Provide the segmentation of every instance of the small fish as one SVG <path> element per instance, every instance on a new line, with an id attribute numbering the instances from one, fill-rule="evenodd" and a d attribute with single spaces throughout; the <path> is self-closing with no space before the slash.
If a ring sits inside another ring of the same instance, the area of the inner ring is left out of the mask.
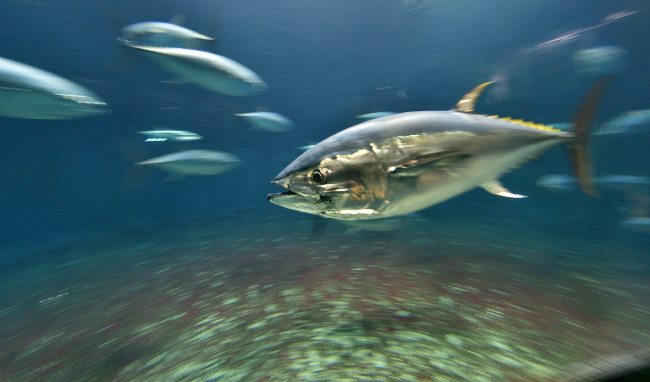
<path id="1" fill-rule="evenodd" d="M 44 119 L 49 120 L 70 119 L 95 116 L 109 112 L 106 102 L 89 90 L 73 82 L 54 74 L 28 65 L 4 58 L 0 58 L 0 116 L 30 119 Z"/>
<path id="2" fill-rule="evenodd" d="M 127 45 L 131 45 L 155 47 L 170 47 L 194 49 L 201 47 L 201 43 L 207 41 L 212 41 L 214 39 L 176 24 L 164 22 L 139 22 L 127 26 L 121 29 L 118 41 L 123 44 Z"/>
<path id="3" fill-rule="evenodd" d="M 636 134 L 650 131 L 650 109 L 646 109 L 642 110 L 636 110 L 627 112 L 603 124 L 595 133 L 595 135 L 624 134 Z"/>
<path id="4" fill-rule="evenodd" d="M 250 96 L 267 90 L 267 84 L 252 70 L 233 60 L 223 56 L 203 51 L 181 48 L 149 47 L 134 45 L 127 45 L 128 47 L 142 52 L 151 58 L 162 67 L 179 76 L 173 81 L 191 83 L 210 91 L 226 95 L 241 97 Z"/>
<path id="5" fill-rule="evenodd" d="M 166 141 L 190 141 L 199 140 L 203 138 L 202 136 L 192 132 L 187 131 L 175 130 L 167 129 L 169 130 L 162 129 L 157 130 L 145 131 L 137 132 L 150 137 L 145 140 L 145 142 Z"/>
<path id="6" fill-rule="evenodd" d="M 620 224 L 621 227 L 632 231 L 646 233 L 650 233 L 650 217 L 632 217 L 623 220 Z"/>
<path id="7" fill-rule="evenodd" d="M 528 122 L 474 114 L 474 106 L 479 95 L 490 83 L 480 85 L 465 95 L 451 111 L 427 111 L 403 113 L 368 121 L 346 129 L 322 141 L 298 157 L 273 179 L 272 183 L 286 189 L 285 193 L 268 195 L 267 199 L 274 204 L 301 212 L 348 220 L 374 219 L 403 215 L 429 207 L 478 187 L 496 195 L 513 198 L 526 197 L 509 191 L 497 180 L 502 174 L 523 161 L 561 143 L 566 143 L 580 187 L 589 195 L 597 195 L 591 179 L 591 167 L 588 152 L 588 138 L 597 103 L 605 87 L 611 81 L 612 75 L 598 80 L 589 91 L 578 112 L 572 132 L 565 132 Z"/>
<path id="8" fill-rule="evenodd" d="M 595 178 L 593 181 L 601 185 L 622 186 L 650 186 L 650 178 L 641 176 L 625 175 L 608 175 Z"/>
<path id="9" fill-rule="evenodd" d="M 367 120 L 379 118 L 387 116 L 397 114 L 394 112 L 382 111 L 384 112 L 378 112 L 363 114 L 356 117 L 360 119 L 365 119 Z"/>
<path id="10" fill-rule="evenodd" d="M 572 55 L 572 60 L 576 69 L 577 73 L 585 75 L 593 75 L 598 76 L 620 72 L 626 65 L 627 51 L 621 47 L 615 46 L 601 46 L 601 47 L 579 50 Z"/>
<path id="11" fill-rule="evenodd" d="M 153 158 L 145 161 L 136 163 L 137 166 L 151 166 L 173 173 L 184 175 L 212 175 L 224 173 L 230 171 L 241 164 L 241 160 L 232 154 L 223 152 L 204 150 L 188 150 Z"/>
<path id="12" fill-rule="evenodd" d="M 284 132 L 293 128 L 294 126 L 293 122 L 287 118 L 279 114 L 271 112 L 255 112 L 251 113 L 234 114 L 244 118 L 256 128 L 273 132 Z"/>
<path id="13" fill-rule="evenodd" d="M 650 178 L 641 176 L 619 175 L 605 175 L 593 179 L 593 183 L 598 185 L 600 187 L 614 190 L 629 191 L 635 188 L 641 188 L 650 186 Z M 537 182 L 537 186 L 556 191 L 564 191 L 574 189 L 578 183 L 573 176 L 567 175 L 550 174 L 540 177 Z"/>
<path id="14" fill-rule="evenodd" d="M 546 175 L 539 178 L 536 184 L 537 186 L 545 188 L 549 190 L 558 191 L 566 191 L 574 189 L 576 185 L 576 181 L 574 177 L 569 175 L 553 174 L 549 174 L 551 175 Z"/>

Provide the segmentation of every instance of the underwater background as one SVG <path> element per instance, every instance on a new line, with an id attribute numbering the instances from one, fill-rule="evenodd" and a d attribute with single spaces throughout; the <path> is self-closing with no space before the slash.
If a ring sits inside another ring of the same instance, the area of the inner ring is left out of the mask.
<path id="1" fill-rule="evenodd" d="M 0 56 L 52 72 L 90 89 L 108 103 L 112 113 L 81 119 L 43 120 L 0 117 L 0 306 L 0 380 L 15 381 L 576 381 L 596 380 L 647 365 L 650 360 L 650 189 L 650 115 L 630 120 L 625 113 L 650 110 L 650 15 L 646 1 L 435 1 L 431 0 L 112 1 L 0 0 Z M 597 182 L 601 198 L 586 197 L 574 184 L 547 187 L 539 179 L 550 174 L 571 175 L 564 147 L 558 147 L 502 177 L 504 185 L 527 199 L 500 198 L 478 189 L 409 216 L 376 225 L 351 227 L 269 204 L 265 196 L 278 190 L 270 181 L 308 146 L 361 121 L 359 115 L 384 111 L 448 110 L 474 86 L 496 80 L 476 105 L 476 112 L 552 125 L 570 122 L 587 89 L 600 75 L 616 73 L 599 106 L 596 124 L 617 127 L 616 133 L 594 134 L 591 145 L 596 177 L 620 176 Z M 204 48 L 242 63 L 264 79 L 269 91 L 250 97 L 232 97 L 174 81 L 172 74 L 117 43 L 121 27 L 141 21 L 168 21 L 178 14 L 185 15 L 183 26 L 216 39 Z M 242 164 L 227 173 L 167 181 L 164 171 L 136 169 L 132 163 L 187 149 L 218 150 L 237 155 Z M 236 114 L 269 110 L 288 117 L 296 126 L 284 132 L 254 129 Z M 149 142 L 137 132 L 161 127 L 192 131 L 204 137 L 191 143 Z"/>

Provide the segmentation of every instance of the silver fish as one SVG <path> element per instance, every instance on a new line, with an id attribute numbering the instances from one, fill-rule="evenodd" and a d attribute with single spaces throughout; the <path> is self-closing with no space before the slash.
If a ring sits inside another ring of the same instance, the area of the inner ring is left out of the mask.
<path id="1" fill-rule="evenodd" d="M 628 111 L 613 119 L 603 124 L 594 134 L 597 135 L 624 134 L 636 134 L 650 131 L 650 109 L 640 110 Z"/>
<path id="2" fill-rule="evenodd" d="M 650 186 L 650 178 L 641 176 L 623 175 L 606 175 L 594 178 L 592 182 L 600 187 L 616 190 L 629 190 L 635 188 L 642 188 Z M 552 190 L 561 191 L 570 190 L 577 186 L 578 182 L 573 176 L 560 174 L 549 174 L 539 178 L 537 182 L 537 186 Z"/>
<path id="3" fill-rule="evenodd" d="M 127 26 L 121 29 L 118 41 L 123 44 L 132 45 L 158 47 L 199 48 L 204 41 L 212 41 L 214 39 L 179 25 L 163 22 L 139 22 Z"/>
<path id="4" fill-rule="evenodd" d="M 591 168 L 587 144 L 596 105 L 604 88 L 612 80 L 610 75 L 597 81 L 587 95 L 579 111 L 572 132 L 565 132 L 528 122 L 474 114 L 473 109 L 478 96 L 490 83 L 482 84 L 463 97 L 451 111 L 428 111 L 404 113 L 365 122 L 342 131 L 326 139 L 301 155 L 285 168 L 272 182 L 288 191 L 280 194 L 271 194 L 267 197 L 270 202 L 297 211 L 340 219 L 373 219 L 402 215 L 423 209 L 459 195 L 480 186 L 492 194 L 519 199 L 525 196 L 512 193 L 503 187 L 498 180 L 501 174 L 525 160 L 561 143 L 567 143 L 580 187 L 589 195 L 597 195 L 591 180 Z"/>
<path id="5" fill-rule="evenodd" d="M 548 174 L 550 175 L 545 175 L 539 178 L 536 185 L 540 187 L 555 191 L 566 191 L 574 189 L 576 182 L 575 178 L 573 176 L 561 174 Z"/>
<path id="6" fill-rule="evenodd" d="M 157 141 L 188 141 L 199 140 L 203 138 L 202 136 L 192 132 L 186 131 L 166 129 L 160 129 L 156 130 L 144 131 L 137 132 L 149 137 L 144 141 L 148 142 Z"/>
<path id="7" fill-rule="evenodd" d="M 134 45 L 127 45 L 131 48 L 143 52 L 161 66 L 177 75 L 179 81 L 191 83 L 207 90 L 231 96 L 237 96 L 241 97 L 254 95 L 267 89 L 266 83 L 252 70 L 233 60 L 226 57 L 204 51 L 180 48 L 149 47 Z"/>
<path id="8" fill-rule="evenodd" d="M 382 112 L 377 112 L 358 115 L 357 118 L 362 119 L 374 119 L 383 117 L 396 114 L 395 112 L 384 111 Z"/>
<path id="9" fill-rule="evenodd" d="M 230 171 L 241 164 L 241 160 L 237 157 L 229 153 L 205 150 L 188 150 L 154 158 L 141 162 L 136 163 L 137 166 L 151 166 L 173 173 L 185 175 L 212 175 L 224 173 Z"/>
<path id="10" fill-rule="evenodd" d="M 294 126 L 293 122 L 287 118 L 279 114 L 271 112 L 254 112 L 250 113 L 234 114 L 244 118 L 256 128 L 273 132 L 284 132 L 293 128 Z"/>
<path id="11" fill-rule="evenodd" d="M 611 187 L 635 187 L 640 186 L 642 187 L 650 185 L 650 178 L 641 176 L 627 175 L 609 175 L 605 176 L 602 176 L 594 179 L 595 182 L 601 185 L 608 185 Z"/>
<path id="12" fill-rule="evenodd" d="M 632 217 L 623 220 L 620 224 L 621 227 L 632 231 L 646 233 L 650 233 L 650 217 Z"/>
<path id="13" fill-rule="evenodd" d="M 314 144 L 309 144 L 307 145 L 298 147 L 298 149 L 302 151 L 306 151 L 310 149 L 316 145 Z"/>
<path id="14" fill-rule="evenodd" d="M 601 46 L 601 47 L 579 50 L 572 55 L 572 60 L 576 68 L 577 73 L 587 75 L 600 75 L 616 73 L 625 68 L 626 64 L 627 51 L 621 47 L 615 46 Z"/>
<path id="15" fill-rule="evenodd" d="M 73 82 L 54 74 L 28 65 L 4 58 L 0 58 L 0 116 L 31 119 L 45 119 L 52 120 L 80 118 L 94 116 L 109 112 L 106 102 L 89 90 Z"/>

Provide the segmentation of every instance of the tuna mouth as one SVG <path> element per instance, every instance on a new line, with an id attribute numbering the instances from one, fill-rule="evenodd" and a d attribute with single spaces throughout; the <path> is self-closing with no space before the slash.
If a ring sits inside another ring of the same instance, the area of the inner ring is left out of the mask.
<path id="1" fill-rule="evenodd" d="M 273 199 L 281 198 L 286 197 L 295 197 L 299 195 L 291 190 L 290 191 L 288 181 L 286 178 L 282 178 L 278 179 L 277 177 L 271 181 L 272 184 L 286 189 L 286 191 L 281 193 L 275 193 L 267 195 L 267 200 L 274 203 Z"/>
<path id="2" fill-rule="evenodd" d="M 268 201 L 279 206 L 289 209 L 305 213 L 313 214 L 318 215 L 322 215 L 324 212 L 320 210 L 317 206 L 309 202 L 309 200 L 302 196 L 291 191 L 275 194 L 269 194 L 267 197 Z"/>
<path id="3" fill-rule="evenodd" d="M 297 196 L 299 195 L 295 193 L 292 191 L 285 191 L 287 192 L 277 193 L 267 194 L 267 200 L 272 202 L 272 199 L 277 197 L 290 196 Z"/>
<path id="4" fill-rule="evenodd" d="M 286 178 L 277 179 L 276 177 L 271 183 L 286 189 L 287 190 L 281 193 L 267 194 L 267 200 L 272 203 L 285 208 L 311 214 L 322 214 L 323 212 L 307 198 L 303 195 L 295 192 L 290 189 L 289 180 Z"/>

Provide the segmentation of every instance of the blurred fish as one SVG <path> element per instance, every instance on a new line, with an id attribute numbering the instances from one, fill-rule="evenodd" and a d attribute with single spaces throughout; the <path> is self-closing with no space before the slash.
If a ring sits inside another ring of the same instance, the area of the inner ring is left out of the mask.
<path id="1" fill-rule="evenodd" d="M 145 131 L 141 131 L 138 133 L 148 136 L 145 142 L 161 141 L 188 141 L 199 140 L 203 138 L 203 137 L 195 133 L 187 131 L 176 130 L 166 129 L 160 129 L 158 130 Z"/>
<path id="2" fill-rule="evenodd" d="M 624 69 L 626 63 L 627 51 L 621 47 L 615 46 L 604 46 L 594 48 L 579 50 L 572 55 L 572 61 L 578 74 L 598 76 L 617 73 Z"/>
<path id="3" fill-rule="evenodd" d="M 650 178 L 641 176 L 619 175 L 607 175 L 594 178 L 593 183 L 601 187 L 610 189 L 627 191 L 635 187 L 646 187 L 650 186 Z M 549 174 L 539 178 L 537 182 L 537 186 L 546 188 L 552 190 L 567 190 L 574 189 L 578 183 L 574 177 L 569 175 L 553 174 Z"/>
<path id="4" fill-rule="evenodd" d="M 574 189 L 576 185 L 576 181 L 574 177 L 569 175 L 565 175 L 549 174 L 551 175 L 546 175 L 539 178 L 536 185 L 553 191 L 566 191 Z"/>
<path id="5" fill-rule="evenodd" d="M 645 12 L 641 10 L 630 10 L 617 12 L 607 15 L 594 24 L 589 26 L 553 34 L 551 38 L 537 44 L 522 47 L 513 51 L 503 52 L 490 77 L 490 81 L 496 81 L 495 85 L 488 90 L 487 103 L 499 103 L 509 99 L 521 99 L 536 91 L 534 87 L 538 81 L 546 81 L 550 78 L 565 78 L 567 66 L 572 64 L 567 58 L 578 51 L 602 29 L 608 25 L 624 20 L 633 15 Z M 590 67 L 590 61 L 593 67 L 594 58 L 598 54 L 580 54 L 575 56 L 580 66 L 579 70 Z M 591 74 L 596 75 L 595 69 Z"/>
<path id="6" fill-rule="evenodd" d="M 131 24 L 121 29 L 118 41 L 123 44 L 128 45 L 155 47 L 170 47 L 194 49 L 200 48 L 202 42 L 214 40 L 209 37 L 173 23 L 148 21 Z"/>
<path id="7" fill-rule="evenodd" d="M 299 150 L 305 151 L 310 149 L 316 145 L 314 144 L 311 144 L 307 145 L 299 147 Z"/>
<path id="8" fill-rule="evenodd" d="M 650 178 L 641 176 L 619 175 L 609 175 L 595 178 L 594 181 L 603 186 L 615 189 L 634 187 L 646 187 L 650 185 Z"/>
<path id="9" fill-rule="evenodd" d="M 640 11 L 633 10 L 631 11 L 622 11 L 613 13 L 603 18 L 596 24 L 587 27 L 571 30 L 551 39 L 538 44 L 537 44 L 528 50 L 535 51 L 553 49 L 567 44 L 574 43 L 578 40 L 583 39 L 585 35 L 605 26 L 635 14 Z"/>
<path id="10" fill-rule="evenodd" d="M 357 116 L 357 118 L 370 120 L 371 119 L 375 119 L 395 114 L 397 113 L 393 112 L 384 111 L 382 112 L 377 112 L 364 114 Z"/>
<path id="11" fill-rule="evenodd" d="M 137 166 L 151 166 L 173 173 L 184 175 L 212 175 L 224 173 L 230 171 L 241 164 L 241 160 L 235 156 L 231 154 L 223 152 L 203 150 L 188 150 L 158 157 L 136 163 Z"/>
<path id="12" fill-rule="evenodd" d="M 643 110 L 629 111 L 603 124 L 595 133 L 598 135 L 621 134 L 634 134 L 648 132 L 648 127 L 650 127 L 650 109 L 645 109 Z"/>
<path id="13" fill-rule="evenodd" d="M 637 232 L 650 233 L 650 217 L 631 217 L 633 218 L 628 218 L 621 221 L 620 226 L 623 228 Z"/>
<path id="14" fill-rule="evenodd" d="M 502 174 L 525 160 L 561 143 L 567 144 L 572 163 L 581 188 L 588 195 L 597 196 L 591 177 L 591 163 L 588 152 L 588 141 L 595 110 L 601 95 L 612 77 L 608 76 L 597 81 L 588 92 L 578 111 L 572 132 L 564 132 L 528 122 L 475 114 L 474 106 L 479 96 L 490 83 L 480 85 L 468 93 L 449 111 L 428 111 L 404 113 L 364 122 L 344 130 L 322 141 L 298 157 L 273 179 L 271 183 L 284 188 L 286 192 L 268 195 L 267 199 L 277 205 L 302 212 L 346 220 L 377 219 L 408 214 L 442 202 L 479 186 L 495 195 L 513 198 L 526 197 L 508 191 L 498 180 Z"/>
<path id="15" fill-rule="evenodd" d="M 89 90 L 77 84 L 62 77 L 40 69 L 8 59 L 0 58 L 0 116 L 31 119 L 47 119 L 51 120 L 81 118 L 99 115 L 110 111 L 105 101 Z"/>
<path id="16" fill-rule="evenodd" d="M 244 118 L 256 128 L 273 132 L 284 132 L 293 128 L 294 126 L 293 122 L 287 118 L 279 114 L 271 112 L 251 112 L 253 113 L 234 114 Z"/>
<path id="17" fill-rule="evenodd" d="M 174 73 L 179 77 L 173 81 L 191 83 L 207 90 L 231 96 L 241 97 L 254 95 L 267 89 L 267 85 L 258 75 L 248 68 L 233 60 L 216 54 L 198 50 L 179 48 L 149 47 L 134 45 L 127 45 L 128 47 L 142 52 L 151 58 L 162 67 Z"/>

